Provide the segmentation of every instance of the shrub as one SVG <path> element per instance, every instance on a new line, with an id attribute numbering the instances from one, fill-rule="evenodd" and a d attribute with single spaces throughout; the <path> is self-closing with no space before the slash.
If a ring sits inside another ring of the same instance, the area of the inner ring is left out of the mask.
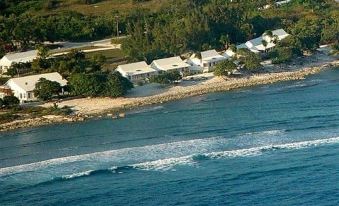
<path id="1" fill-rule="evenodd" d="M 58 95 L 59 95 L 61 89 L 61 85 L 58 82 L 52 81 L 47 80 L 43 78 L 41 78 L 36 84 L 34 92 L 34 95 L 38 97 L 39 99 L 44 100 L 50 100 L 53 96 Z"/>
<path id="2" fill-rule="evenodd" d="M 223 61 L 219 63 L 215 66 L 214 75 L 219 76 L 225 76 L 229 75 L 235 70 L 236 70 L 237 67 L 232 61 L 226 60 L 224 61 Z"/>
<path id="3" fill-rule="evenodd" d="M 4 106 L 4 102 L 0 97 L 0 109 Z"/>
<path id="4" fill-rule="evenodd" d="M 20 101 L 17 97 L 13 96 L 6 96 L 3 98 L 3 102 L 6 107 L 14 107 L 18 105 L 19 105 Z"/>

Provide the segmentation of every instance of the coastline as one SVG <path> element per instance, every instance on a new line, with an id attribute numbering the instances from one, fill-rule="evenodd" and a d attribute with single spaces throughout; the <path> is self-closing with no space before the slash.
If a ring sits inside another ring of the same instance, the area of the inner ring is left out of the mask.
<path id="1" fill-rule="evenodd" d="M 317 62 L 316 66 L 313 64 L 308 65 L 306 64 L 292 71 L 283 71 L 275 73 L 272 72 L 259 74 L 237 78 L 230 78 L 214 77 L 207 80 L 190 85 L 179 85 L 171 87 L 157 94 L 149 95 L 140 97 L 106 98 L 85 98 L 69 100 L 66 100 L 58 104 L 59 107 L 68 106 L 72 108 L 75 112 L 75 114 L 70 116 L 62 116 L 48 115 L 40 117 L 17 120 L 0 125 L 0 132 L 12 130 L 20 128 L 35 127 L 52 124 L 83 121 L 87 119 L 97 118 L 101 118 L 105 116 L 113 118 L 119 118 L 119 114 L 123 117 L 126 111 L 149 105 L 160 104 L 189 97 L 201 95 L 209 93 L 226 91 L 253 86 L 270 84 L 278 82 L 304 79 L 308 76 L 339 65 L 339 60 L 334 58 L 329 61 Z M 47 103 L 41 106 L 50 107 L 53 103 Z"/>

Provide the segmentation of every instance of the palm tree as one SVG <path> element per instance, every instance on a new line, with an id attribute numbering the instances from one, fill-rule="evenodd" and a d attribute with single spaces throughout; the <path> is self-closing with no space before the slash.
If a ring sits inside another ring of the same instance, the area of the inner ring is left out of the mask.
<path id="1" fill-rule="evenodd" d="M 271 38 L 273 37 L 273 32 L 270 30 L 268 30 L 264 32 L 264 36 L 265 35 Z"/>
<path id="2" fill-rule="evenodd" d="M 229 35 L 222 35 L 220 38 L 219 42 L 224 45 L 225 49 L 228 49 L 230 42 L 230 40 Z"/>
<path id="3" fill-rule="evenodd" d="M 263 39 L 262 42 L 263 47 L 264 46 L 266 52 L 266 46 L 267 48 L 268 42 L 267 41 Z"/>
<path id="4" fill-rule="evenodd" d="M 277 35 L 273 35 L 272 40 L 273 43 L 276 44 L 277 44 L 279 39 Z"/>

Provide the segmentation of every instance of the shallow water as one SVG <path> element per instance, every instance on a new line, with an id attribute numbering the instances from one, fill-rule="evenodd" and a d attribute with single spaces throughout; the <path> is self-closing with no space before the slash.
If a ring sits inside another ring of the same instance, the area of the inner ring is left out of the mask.
<path id="1" fill-rule="evenodd" d="M 73 124 L 55 125 L 1 133 L 0 138 L 0 205 L 192 205 L 339 205 L 339 70 L 329 70 L 300 81 L 288 82 L 243 89 L 225 93 L 219 93 L 200 96 L 134 111 L 125 118 L 118 120 L 105 119 Z"/>

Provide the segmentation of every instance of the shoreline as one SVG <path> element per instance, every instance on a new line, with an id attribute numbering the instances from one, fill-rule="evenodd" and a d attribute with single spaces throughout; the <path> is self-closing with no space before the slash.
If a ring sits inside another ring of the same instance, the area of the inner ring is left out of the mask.
<path id="1" fill-rule="evenodd" d="M 53 124 L 80 122 L 89 119 L 109 117 L 114 119 L 117 118 L 124 117 L 124 112 L 143 107 L 177 100 L 210 93 L 227 91 L 260 85 L 265 85 L 279 82 L 305 79 L 307 76 L 315 74 L 327 69 L 330 69 L 339 65 L 339 60 L 334 58 L 330 61 L 324 62 L 316 66 L 308 66 L 291 71 L 285 71 L 274 73 L 269 73 L 255 74 L 250 76 L 237 78 L 230 78 L 214 77 L 206 81 L 191 85 L 184 86 L 180 85 L 169 88 L 169 89 L 158 94 L 140 97 L 126 97 L 113 99 L 109 98 L 86 98 L 67 100 L 60 103 L 58 107 L 69 106 L 75 110 L 75 115 L 65 116 L 46 115 L 46 116 L 16 120 L 6 123 L 0 125 L 0 132 L 8 131 L 21 128 L 36 127 Z M 51 103 L 47 103 L 42 106 L 47 107 L 51 106 Z"/>

